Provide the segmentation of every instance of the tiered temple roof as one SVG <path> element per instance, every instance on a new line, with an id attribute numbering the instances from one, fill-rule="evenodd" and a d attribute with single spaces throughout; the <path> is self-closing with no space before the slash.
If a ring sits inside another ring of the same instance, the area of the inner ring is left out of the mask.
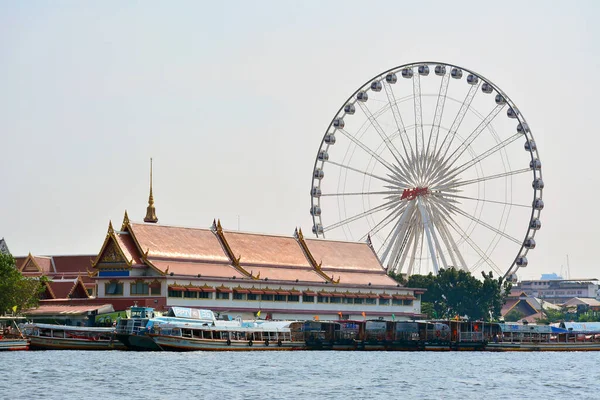
<path id="1" fill-rule="evenodd" d="M 398 287 L 397 282 L 389 277 L 369 244 L 318 239 L 305 239 L 300 229 L 292 236 L 283 236 L 223 230 L 219 221 L 215 221 L 210 229 L 192 228 L 130 222 L 126 212 L 120 231 L 113 230 L 111 222 L 103 247 L 92 265 L 98 270 L 119 270 L 137 268 L 151 268 L 161 275 L 232 279 L 331 284 L 390 287 Z"/>

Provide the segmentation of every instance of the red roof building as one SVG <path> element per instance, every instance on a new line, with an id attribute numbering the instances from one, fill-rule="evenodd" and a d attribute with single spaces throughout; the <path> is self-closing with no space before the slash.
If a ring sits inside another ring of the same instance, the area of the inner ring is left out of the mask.
<path id="1" fill-rule="evenodd" d="M 126 212 L 120 230 L 115 230 L 110 222 L 104 242 L 92 265 L 97 285 L 97 297 L 100 302 L 113 304 L 118 311 L 125 305 L 152 305 L 158 309 L 174 306 L 180 306 L 210 309 L 217 312 L 245 317 L 258 314 L 277 319 L 303 318 L 338 319 L 341 314 L 346 318 L 362 318 L 403 319 L 420 317 L 420 292 L 402 286 L 389 277 L 369 244 L 304 238 L 300 229 L 292 236 L 280 236 L 223 230 L 219 221 L 214 221 L 211 229 L 200 229 L 159 225 L 152 221 L 145 223 L 131 223 Z"/>

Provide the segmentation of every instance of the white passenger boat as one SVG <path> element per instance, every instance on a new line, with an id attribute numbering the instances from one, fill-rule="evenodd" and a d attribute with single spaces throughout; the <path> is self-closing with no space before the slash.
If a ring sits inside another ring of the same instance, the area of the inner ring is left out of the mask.
<path id="1" fill-rule="evenodd" d="M 187 324 L 164 324 L 156 327 L 148 334 L 162 350 L 171 351 L 268 351 L 301 350 L 305 349 L 305 343 L 301 329 L 303 322 L 279 321 L 263 321 L 252 323 L 243 323 L 238 326 L 200 325 L 191 323 Z"/>
<path id="2" fill-rule="evenodd" d="M 123 350 L 127 348 L 115 338 L 115 329 L 111 327 L 91 327 L 73 326 L 49 324 L 40 324 L 36 323 L 24 325 L 22 330 L 24 335 L 30 340 L 30 350 L 56 350 L 60 349 L 67 350 Z"/>

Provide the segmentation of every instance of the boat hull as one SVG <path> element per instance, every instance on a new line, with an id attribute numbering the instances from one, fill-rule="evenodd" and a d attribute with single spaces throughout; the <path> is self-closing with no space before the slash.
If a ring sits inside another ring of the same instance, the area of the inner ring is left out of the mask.
<path id="1" fill-rule="evenodd" d="M 0 351 L 7 351 L 28 350 L 29 348 L 29 340 L 25 339 L 0 339 Z"/>
<path id="2" fill-rule="evenodd" d="M 485 351 L 498 352 L 507 352 L 522 351 L 526 352 L 539 351 L 600 351 L 600 343 L 595 342 L 593 343 L 489 343 L 486 347 Z"/>
<path id="3" fill-rule="evenodd" d="M 235 340 L 231 341 L 222 340 L 200 339 L 189 339 L 180 337 L 162 336 L 150 334 L 151 337 L 160 348 L 166 351 L 282 351 L 301 350 L 305 349 L 304 342 L 280 342 L 270 343 L 267 341 L 263 342 L 255 341 L 239 341 Z"/>
<path id="4" fill-rule="evenodd" d="M 130 350 L 139 351 L 160 351 L 162 350 L 155 342 L 152 338 L 146 335 L 121 334 L 117 334 L 116 337 L 120 342 Z"/>
<path id="5" fill-rule="evenodd" d="M 47 337 L 35 336 L 29 336 L 31 350 L 125 350 L 127 347 L 117 340 L 88 340 L 68 338 Z"/>

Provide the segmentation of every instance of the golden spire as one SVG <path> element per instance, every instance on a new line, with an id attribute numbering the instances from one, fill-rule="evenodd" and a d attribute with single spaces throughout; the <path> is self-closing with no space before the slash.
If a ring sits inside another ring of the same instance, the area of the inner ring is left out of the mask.
<path id="1" fill-rule="evenodd" d="M 150 192 L 148 202 L 147 213 L 145 219 L 144 217 L 144 222 L 150 223 L 154 223 L 158 222 L 158 218 L 157 218 L 155 209 L 152 188 L 152 157 L 150 160 Z"/>

